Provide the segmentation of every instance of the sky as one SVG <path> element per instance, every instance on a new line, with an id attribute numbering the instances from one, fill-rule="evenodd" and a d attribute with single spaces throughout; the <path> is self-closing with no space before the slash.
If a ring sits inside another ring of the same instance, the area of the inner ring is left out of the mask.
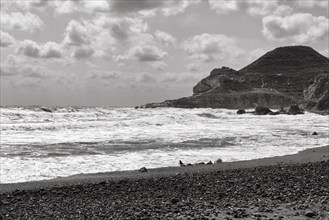
<path id="1" fill-rule="evenodd" d="M 265 53 L 277 47 L 292 45 L 304 45 L 311 46 L 320 53 L 328 57 L 328 0 L 320 0 L 170 0 L 51 0 L 1 0 L 1 43 L 1 105 L 37 105 L 50 106 L 59 105 L 82 106 L 134 106 L 192 95 L 192 88 L 199 81 L 208 75 L 212 69 L 226 66 L 239 70 Z"/>

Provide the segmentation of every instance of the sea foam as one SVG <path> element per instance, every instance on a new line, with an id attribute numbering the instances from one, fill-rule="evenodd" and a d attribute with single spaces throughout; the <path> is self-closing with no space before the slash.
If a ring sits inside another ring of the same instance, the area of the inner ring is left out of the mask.
<path id="1" fill-rule="evenodd" d="M 144 166 L 150 168 L 166 166 L 177 166 L 180 159 L 189 163 L 203 162 L 220 158 L 224 161 L 235 161 L 285 155 L 295 153 L 303 149 L 317 147 L 328 144 L 328 117 L 310 113 L 295 116 L 289 115 L 266 116 L 244 115 L 237 115 L 235 110 L 219 109 L 180 109 L 170 108 L 148 109 L 119 108 L 61 107 L 51 108 L 51 112 L 46 112 L 37 107 L 1 107 L 1 144 L 0 161 L 1 183 L 19 182 L 48 179 L 75 174 L 137 169 Z M 315 130 L 319 134 L 315 136 L 311 135 Z"/>

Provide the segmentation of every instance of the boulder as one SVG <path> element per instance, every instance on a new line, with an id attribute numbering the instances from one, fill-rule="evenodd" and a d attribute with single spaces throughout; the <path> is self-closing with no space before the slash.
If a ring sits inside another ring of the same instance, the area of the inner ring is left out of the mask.
<path id="1" fill-rule="evenodd" d="M 255 115 L 267 115 L 267 114 L 272 112 L 269 108 L 262 106 L 257 106 L 255 109 Z"/>
<path id="2" fill-rule="evenodd" d="M 220 158 L 219 158 L 213 163 L 218 164 L 223 162 L 224 161 Z"/>
<path id="3" fill-rule="evenodd" d="M 40 111 L 41 110 L 45 112 L 51 113 L 52 111 L 52 110 L 45 107 L 40 107 Z"/>
<path id="4" fill-rule="evenodd" d="M 237 111 L 237 114 L 241 115 L 239 114 L 245 114 L 247 112 L 243 109 L 241 109 Z"/>
<path id="5" fill-rule="evenodd" d="M 311 218 L 315 217 L 316 216 L 318 215 L 314 212 L 312 211 L 306 211 L 305 216 Z"/>
<path id="6" fill-rule="evenodd" d="M 313 132 L 312 135 L 318 135 L 317 132 Z"/>
<path id="7" fill-rule="evenodd" d="M 214 162 L 210 161 L 205 164 L 209 165 L 212 165 L 213 163 Z"/>
<path id="8" fill-rule="evenodd" d="M 266 115 L 277 115 L 282 114 L 278 111 L 274 112 L 270 112 Z"/>
<path id="9" fill-rule="evenodd" d="M 139 172 L 147 172 L 149 171 L 145 168 L 147 167 L 143 167 L 139 169 Z"/>
<path id="10" fill-rule="evenodd" d="M 288 111 L 289 114 L 294 115 L 300 114 L 304 114 L 304 110 L 300 109 L 298 105 L 290 105 Z"/>

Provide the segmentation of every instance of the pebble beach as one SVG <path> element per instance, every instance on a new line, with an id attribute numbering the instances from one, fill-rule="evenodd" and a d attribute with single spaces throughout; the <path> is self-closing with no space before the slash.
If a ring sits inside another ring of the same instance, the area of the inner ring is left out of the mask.
<path id="1" fill-rule="evenodd" d="M 312 219 L 329 219 L 329 146 L 302 151 L 297 154 L 263 159 L 215 164 L 184 167 L 173 167 L 153 169 L 148 169 L 147 172 L 128 171 L 79 175 L 64 178 L 42 181 L 0 185 L 0 219 L 7 219 Z"/>

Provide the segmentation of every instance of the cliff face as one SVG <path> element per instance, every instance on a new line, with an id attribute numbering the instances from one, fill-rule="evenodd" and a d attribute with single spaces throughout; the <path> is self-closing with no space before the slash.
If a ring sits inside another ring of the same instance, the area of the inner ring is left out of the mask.
<path id="1" fill-rule="evenodd" d="M 329 59 L 323 56 L 311 48 L 302 46 L 295 46 L 293 47 L 281 47 L 267 53 L 249 65 L 238 71 L 227 67 L 212 70 L 209 76 L 203 79 L 194 87 L 192 96 L 174 100 L 170 100 L 160 103 L 153 103 L 140 106 L 145 108 L 164 107 L 197 108 L 229 108 L 233 109 L 244 108 L 253 108 L 255 104 L 267 106 L 271 108 L 283 107 L 295 103 L 302 103 L 304 98 L 303 91 L 313 82 L 315 77 L 320 74 L 329 75 Z M 312 100 L 320 97 L 313 97 Z M 312 95 L 306 95 L 307 97 Z"/>
<path id="2" fill-rule="evenodd" d="M 305 102 L 304 106 L 307 110 L 316 111 L 316 112 L 321 111 L 327 111 L 329 114 L 329 74 L 321 74 L 316 77 L 313 84 L 308 87 L 309 88 L 304 91 Z"/>

